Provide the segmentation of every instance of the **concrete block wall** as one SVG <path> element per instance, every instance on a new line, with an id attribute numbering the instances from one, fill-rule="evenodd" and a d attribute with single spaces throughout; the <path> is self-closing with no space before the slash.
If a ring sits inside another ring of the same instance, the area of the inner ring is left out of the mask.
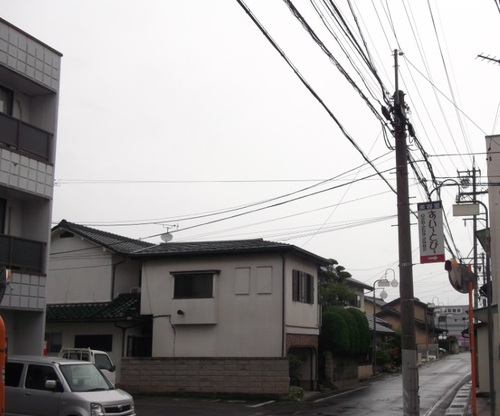
<path id="1" fill-rule="evenodd" d="M 120 387 L 133 394 L 190 393 L 207 393 L 277 396 L 287 395 L 289 388 L 289 379 L 288 358 L 168 358 L 164 357 L 130 358 L 122 358 L 121 367 L 121 378 Z"/>

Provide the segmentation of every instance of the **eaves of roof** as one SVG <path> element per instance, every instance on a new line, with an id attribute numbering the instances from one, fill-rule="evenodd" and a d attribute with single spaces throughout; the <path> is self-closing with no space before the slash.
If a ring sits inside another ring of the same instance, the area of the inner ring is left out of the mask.
<path id="1" fill-rule="evenodd" d="M 46 309 L 47 313 L 46 319 L 50 322 L 68 322 L 111 321 L 115 321 L 135 319 L 140 318 L 140 294 L 120 294 L 113 300 L 109 302 L 61 304 L 48 304 Z"/>
<path id="2" fill-rule="evenodd" d="M 63 220 L 52 229 L 52 233 L 63 230 L 79 236 L 98 245 L 103 247 L 112 252 L 117 254 L 128 255 L 137 251 L 154 246 L 153 244 L 107 232 Z"/>
<path id="3" fill-rule="evenodd" d="M 223 255 L 242 254 L 256 254 L 273 253 L 286 254 L 290 253 L 313 261 L 320 265 L 325 265 L 329 264 L 329 260 L 310 252 L 289 244 L 268 241 L 261 239 L 253 239 L 249 240 L 206 241 L 196 242 L 179 242 L 181 243 L 170 242 L 157 245 L 136 251 L 134 255 L 138 257 L 155 258 L 161 258 L 191 256 Z"/>
<path id="4" fill-rule="evenodd" d="M 351 277 L 345 279 L 345 282 L 352 285 L 359 287 L 366 290 L 370 290 L 371 291 L 373 289 L 372 286 L 366 284 Z"/>

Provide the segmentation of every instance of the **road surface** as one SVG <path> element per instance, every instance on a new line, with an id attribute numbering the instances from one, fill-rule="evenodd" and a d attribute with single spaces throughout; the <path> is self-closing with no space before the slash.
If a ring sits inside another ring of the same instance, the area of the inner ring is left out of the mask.
<path id="1" fill-rule="evenodd" d="M 224 400 L 164 397 L 136 397 L 136 410 L 138 416 L 217 416 L 224 414 L 235 416 L 274 416 L 278 415 L 323 416 L 337 415 L 348 416 L 401 416 L 403 412 L 403 398 L 401 374 L 385 376 L 363 383 L 356 389 L 337 393 L 322 394 L 299 403 L 288 402 Z M 459 386 L 470 374 L 470 355 L 465 353 L 448 356 L 424 365 L 419 368 L 420 415 L 425 416 L 443 415 Z"/>

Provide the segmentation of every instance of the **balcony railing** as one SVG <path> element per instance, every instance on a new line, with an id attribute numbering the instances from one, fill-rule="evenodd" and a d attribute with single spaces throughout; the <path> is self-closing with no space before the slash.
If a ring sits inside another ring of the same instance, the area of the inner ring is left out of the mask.
<path id="1" fill-rule="evenodd" d="M 34 241 L 0 234 L 0 265 L 1 265 L 10 269 L 22 272 L 42 274 L 43 257 L 46 244 L 44 243 Z"/>
<path id="2" fill-rule="evenodd" d="M 0 112 L 0 143 L 16 150 L 20 153 L 35 159 L 49 164 L 53 164 L 51 157 L 51 151 L 53 138 L 52 134 L 42 130 Z"/>

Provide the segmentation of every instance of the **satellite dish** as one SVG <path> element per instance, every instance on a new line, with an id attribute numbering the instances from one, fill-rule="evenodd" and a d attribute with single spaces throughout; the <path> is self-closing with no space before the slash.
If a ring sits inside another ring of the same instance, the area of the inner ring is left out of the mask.
<path id="1" fill-rule="evenodd" d="M 168 231 L 167 233 L 161 234 L 161 236 L 160 237 L 163 242 L 166 243 L 172 240 L 173 238 L 172 233 L 171 235 Z"/>

